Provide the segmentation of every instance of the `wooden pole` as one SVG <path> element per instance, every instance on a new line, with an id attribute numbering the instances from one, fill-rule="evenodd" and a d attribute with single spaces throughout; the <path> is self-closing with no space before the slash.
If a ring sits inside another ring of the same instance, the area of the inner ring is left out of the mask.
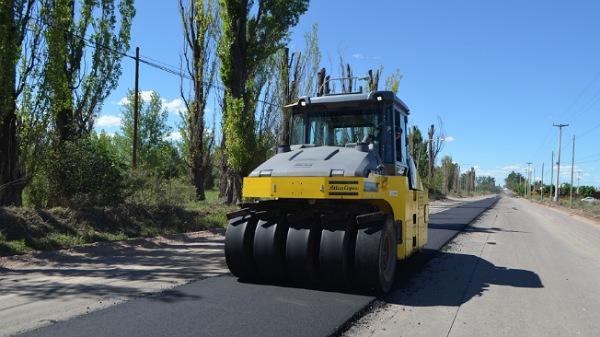
<path id="1" fill-rule="evenodd" d="M 575 135 L 573 135 L 572 152 L 572 159 L 571 172 L 570 191 L 570 206 L 572 209 L 573 205 L 573 186 L 574 180 L 573 182 L 574 177 L 574 173 L 575 147 Z"/>
<path id="2" fill-rule="evenodd" d="M 132 153 L 132 172 L 135 172 L 137 165 L 137 159 L 138 137 L 138 131 L 139 109 L 139 59 L 139 47 L 136 47 L 135 72 L 134 102 L 133 130 Z"/>

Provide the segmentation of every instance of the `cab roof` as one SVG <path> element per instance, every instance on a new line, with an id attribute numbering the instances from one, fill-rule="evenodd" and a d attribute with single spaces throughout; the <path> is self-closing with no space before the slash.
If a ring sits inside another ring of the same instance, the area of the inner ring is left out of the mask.
<path id="1" fill-rule="evenodd" d="M 363 103 L 375 103 L 379 101 L 390 103 L 404 111 L 407 115 L 409 113 L 409 109 L 407 105 L 391 91 L 370 91 L 372 92 L 360 93 L 332 94 L 323 96 L 317 96 L 313 97 L 305 96 L 298 98 L 298 101 L 285 107 L 296 107 L 300 106 L 302 107 L 316 105 L 351 105 Z"/>

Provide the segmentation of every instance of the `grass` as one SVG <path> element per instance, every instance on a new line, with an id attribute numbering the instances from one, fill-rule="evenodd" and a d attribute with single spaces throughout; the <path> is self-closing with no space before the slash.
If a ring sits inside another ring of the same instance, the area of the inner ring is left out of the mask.
<path id="1" fill-rule="evenodd" d="M 573 204 L 572 208 L 568 196 L 561 198 L 559 205 L 553 202 L 546 198 L 544 200 L 542 203 L 552 206 L 556 206 L 573 211 L 580 215 L 597 220 L 600 220 L 600 203 L 591 203 L 580 201 L 580 198 L 573 200 Z M 540 203 L 539 196 L 533 196 L 533 200 Z"/>
<path id="2" fill-rule="evenodd" d="M 30 208 L 4 207 L 0 209 L 0 256 L 22 254 L 35 250 L 47 250 L 62 249 L 95 242 L 119 241 L 134 238 L 189 232 L 224 226 L 226 222 L 226 214 L 236 209 L 236 206 L 223 205 L 218 199 L 218 191 L 211 190 L 206 192 L 206 200 L 199 202 L 191 200 L 173 206 L 162 203 L 148 205 L 128 203 L 114 207 L 94 207 L 82 209 L 58 208 L 38 210 Z"/>
<path id="3" fill-rule="evenodd" d="M 24 254 L 32 250 L 27 245 L 24 239 L 20 240 L 4 241 L 0 241 L 0 256 L 11 255 L 17 255 Z"/>

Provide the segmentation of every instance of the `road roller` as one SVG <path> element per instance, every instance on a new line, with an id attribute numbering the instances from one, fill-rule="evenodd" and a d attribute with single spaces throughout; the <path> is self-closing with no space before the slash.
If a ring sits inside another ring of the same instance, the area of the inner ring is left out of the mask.
<path id="1" fill-rule="evenodd" d="M 302 97 L 285 108 L 289 109 L 289 138 L 288 144 L 279 145 L 275 154 L 252 171 L 243 181 L 241 208 L 229 214 L 225 242 L 226 263 L 232 274 L 243 280 L 279 283 L 288 282 L 312 285 L 324 285 L 380 293 L 387 293 L 393 284 L 398 262 L 419 251 L 427 242 L 429 209 L 427 192 L 423 187 L 414 161 L 409 152 L 407 127 L 409 112 L 408 106 L 391 91 L 374 91 L 366 93 L 337 94 L 313 97 Z"/>

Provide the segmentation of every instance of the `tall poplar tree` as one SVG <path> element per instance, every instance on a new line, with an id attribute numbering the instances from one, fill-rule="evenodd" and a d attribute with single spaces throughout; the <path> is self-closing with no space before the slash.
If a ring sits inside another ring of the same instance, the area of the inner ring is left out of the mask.
<path id="1" fill-rule="evenodd" d="M 179 0 L 180 14 L 183 25 L 184 38 L 185 42 L 184 49 L 184 56 L 186 72 L 192 80 L 192 98 L 182 92 L 181 94 L 186 106 L 186 111 L 182 114 L 184 125 L 182 132 L 189 178 L 196 189 L 196 200 L 205 200 L 205 190 L 206 178 L 211 167 L 211 153 L 214 141 L 213 133 L 207 132 L 205 125 L 205 113 L 208 97 L 211 91 L 217 67 L 217 59 L 215 51 L 218 35 L 218 10 L 215 0 L 188 0 L 188 5 L 184 4 L 184 0 Z"/>
<path id="2" fill-rule="evenodd" d="M 257 144 L 255 129 L 255 112 L 259 88 L 256 88 L 254 78 L 261 65 L 271 56 L 283 47 L 288 40 L 290 28 L 296 25 L 300 16 L 308 9 L 308 0 L 220 0 L 220 15 L 222 23 L 222 34 L 218 48 L 218 54 L 221 64 L 221 78 L 225 89 L 223 119 L 223 152 L 222 175 L 226 178 L 222 180 L 221 193 L 227 203 L 237 202 L 241 197 L 241 177 L 249 172 L 253 163 L 253 154 Z"/>
<path id="3" fill-rule="evenodd" d="M 48 60 L 45 71 L 45 75 L 57 137 L 59 141 L 73 140 L 89 134 L 93 127 L 94 120 L 104 101 L 117 84 L 121 73 L 121 60 L 129 48 L 131 26 L 135 11 L 133 0 L 119 0 L 116 10 L 116 0 L 47 0 L 48 4 L 43 17 L 47 25 L 46 34 Z"/>
<path id="4" fill-rule="evenodd" d="M 0 0 L 0 206 L 11 205 L 21 205 L 22 201 L 21 193 L 25 185 L 24 169 L 22 163 L 18 131 L 19 127 L 19 118 L 17 104 L 18 97 L 24 90 L 25 79 L 35 65 L 32 61 L 21 57 L 31 17 L 36 1 L 32 0 Z M 28 42 L 37 45 L 40 40 L 36 37 L 32 37 Z M 26 61 L 20 63 L 19 60 Z"/>

